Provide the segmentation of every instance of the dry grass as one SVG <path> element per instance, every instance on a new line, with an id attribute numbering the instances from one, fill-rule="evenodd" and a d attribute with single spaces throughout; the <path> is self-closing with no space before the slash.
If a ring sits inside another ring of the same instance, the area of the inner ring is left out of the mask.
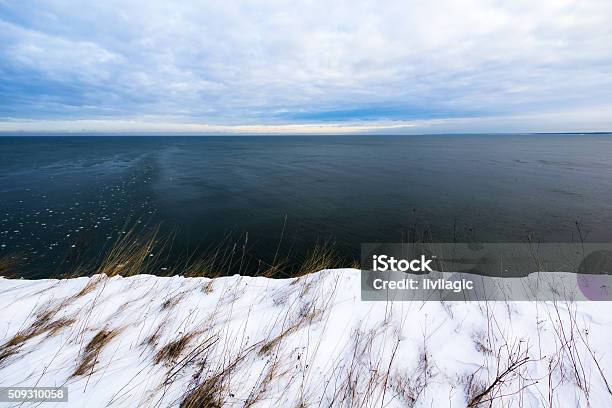
<path id="1" fill-rule="evenodd" d="M 185 334 L 176 340 L 172 341 L 161 348 L 156 354 L 154 358 L 155 364 L 159 364 L 163 362 L 168 363 L 173 363 L 179 358 L 181 354 L 197 333 L 195 332 Z"/>
<path id="2" fill-rule="evenodd" d="M 203 285 L 202 290 L 204 293 L 209 294 L 213 292 L 214 288 L 214 282 L 211 280 L 210 280 Z"/>
<path id="3" fill-rule="evenodd" d="M 477 376 L 480 370 L 478 370 L 470 374 L 466 374 L 461 377 L 460 382 L 463 386 L 464 393 L 467 397 L 467 401 L 474 401 L 480 395 L 484 395 L 486 388 L 486 384 L 478 380 Z"/>
<path id="4" fill-rule="evenodd" d="M 425 398 L 430 383 L 444 380 L 428 347 L 427 335 L 423 335 L 423 344 L 414 346 L 411 354 L 414 365 L 409 369 L 393 366 L 402 330 L 393 327 L 388 314 L 374 326 L 353 327 L 347 343 L 341 345 L 337 360 L 330 361 L 320 381 L 329 389 L 309 389 L 309 367 L 314 361 L 317 346 L 309 344 L 301 349 L 283 346 L 308 338 L 310 327 L 317 322 L 324 326 L 324 317 L 333 307 L 331 285 L 320 276 L 312 277 L 303 276 L 315 271 L 341 266 L 341 261 L 331 244 L 318 244 L 294 271 L 292 283 L 271 291 L 273 305 L 279 307 L 279 313 L 271 321 L 263 320 L 268 334 L 257 338 L 245 327 L 242 338 L 228 329 L 235 302 L 240 298 L 243 288 L 224 289 L 212 279 L 201 284 L 202 292 L 219 294 L 219 305 L 203 322 L 190 317 L 179 324 L 173 321 L 174 308 L 190 293 L 182 289 L 168 295 L 160 302 L 151 302 L 150 311 L 163 319 L 142 342 L 142 354 L 148 359 L 143 370 L 162 370 L 165 376 L 163 383 L 153 385 L 151 394 L 162 393 L 180 380 L 189 379 L 189 390 L 174 402 L 184 408 L 208 407 L 213 408 L 237 404 L 247 407 L 264 401 L 279 405 L 305 407 L 308 400 L 314 405 L 364 407 L 389 405 L 391 399 L 398 399 L 407 407 L 429 405 Z M 109 282 L 108 276 L 129 275 L 153 270 L 161 258 L 158 240 L 155 233 L 141 240 L 128 232 L 95 271 L 101 274 L 90 279 L 80 291 L 53 307 L 46 307 L 27 328 L 21 330 L 0 346 L 0 365 L 14 357 L 25 343 L 41 335 L 54 336 L 76 323 L 71 317 L 57 318 L 58 312 L 74 299 L 86 297 L 88 303 L 80 309 L 85 317 L 80 316 L 83 333 L 92 334 L 92 326 L 99 328 L 99 322 L 90 325 L 85 310 L 95 317 L 96 303 L 105 301 L 101 294 Z M 524 389 L 532 384 L 525 374 L 526 367 L 531 361 L 527 344 L 510 338 L 512 333 L 502 333 L 495 316 L 487 309 L 488 331 L 476 331 L 472 337 L 474 347 L 484 361 L 480 369 L 453 378 L 454 385 L 466 395 L 466 407 L 481 407 L 507 403 L 512 398 L 519 398 Z M 611 394 L 606 376 L 579 325 L 575 309 L 556 305 L 548 319 L 558 323 L 552 328 L 559 346 L 549 354 L 549 378 L 576 385 L 583 394 L 583 401 L 590 401 L 592 379 L 586 372 L 586 358 L 594 360 L 597 370 L 591 376 L 600 376 Z M 174 273 L 190 276 L 219 276 L 243 268 L 245 246 L 216 247 L 208 258 L 171 269 Z M 106 327 L 81 341 L 82 351 L 71 378 L 91 375 L 98 367 L 99 356 L 124 330 Z M 257 268 L 270 276 L 277 276 L 289 271 L 288 262 L 275 258 L 273 266 L 260 262 Z M 295 391 L 291 383 L 302 378 L 302 384 L 292 404 L 287 403 L 286 392 Z M 122 307 L 109 317 L 108 324 L 130 312 Z M 561 385 L 550 385 L 549 406 L 553 406 L 555 390 Z M 325 299 L 318 298 L 314 292 L 325 285 Z M 209 316 L 228 312 L 218 322 Z M 177 334 L 162 342 L 174 329 Z M 167 402 L 162 394 L 159 407 Z M 251 367 L 259 367 L 262 362 L 263 368 L 258 372 Z M 244 312 L 242 303 L 235 311 Z M 96 293 L 93 300 L 85 295 Z M 233 342 L 240 342 L 237 352 Z M 144 325 L 144 318 L 135 323 Z M 322 333 L 315 341 L 322 341 Z M 280 398 L 276 402 L 266 398 Z"/>
<path id="5" fill-rule="evenodd" d="M 299 277 L 322 270 L 335 268 L 341 266 L 342 262 L 341 257 L 340 257 L 332 244 L 328 242 L 317 243 L 313 249 L 308 254 L 298 269 L 293 274 L 293 276 Z"/>
<path id="6" fill-rule="evenodd" d="M 218 243 L 210 246 L 202 251 L 198 258 L 186 257 L 187 260 L 184 265 L 179 265 L 178 268 L 183 276 L 190 277 L 208 277 L 210 278 L 237 273 L 241 274 L 246 272 L 246 261 L 248 238 L 248 234 L 239 242 L 233 242 L 230 235 L 227 236 Z"/>
<path id="7" fill-rule="evenodd" d="M 221 261 L 219 253 L 214 253 L 211 255 L 207 255 L 202 258 L 191 262 L 182 268 L 181 275 L 188 277 L 215 277 L 220 276 L 223 270 L 223 264 Z"/>
<path id="8" fill-rule="evenodd" d="M 103 349 L 116 337 L 120 334 L 121 329 L 102 329 L 96 333 L 92 339 L 88 343 L 85 348 L 81 361 L 71 376 L 74 377 L 89 375 L 93 373 L 97 359 Z"/>
<path id="9" fill-rule="evenodd" d="M 70 266 L 70 270 L 54 277 L 64 279 L 85 276 L 100 275 L 108 277 L 119 276 L 126 277 L 141 274 L 166 275 L 179 275 L 187 277 L 207 277 L 212 278 L 237 274 L 252 276 L 262 276 L 274 278 L 285 277 L 300 277 L 321 270 L 344 266 L 359 267 L 359 261 L 341 258 L 332 241 L 321 241 L 316 243 L 312 249 L 304 254 L 290 254 L 290 248 L 287 254 L 281 254 L 282 236 L 272 261 L 255 257 L 250 252 L 248 233 L 235 241 L 229 234 L 218 243 L 194 254 L 185 254 L 172 262 L 168 261 L 168 252 L 172 247 L 173 233 L 160 233 L 161 225 L 143 227 L 139 224 L 133 224 L 128 222 L 114 243 L 107 249 L 103 249 L 90 263 L 84 262 Z M 19 267 L 17 254 L 0 258 L 0 276 L 15 277 Z M 103 276 L 94 280 L 90 280 L 82 290 L 74 298 L 86 295 L 94 290 L 102 282 Z"/>
<path id="10" fill-rule="evenodd" d="M 141 346 L 145 346 L 156 347 L 159 342 L 160 337 L 169 324 L 168 316 L 167 314 L 157 326 L 155 330 L 142 341 Z"/>
<path id="11" fill-rule="evenodd" d="M 159 226 L 146 234 L 140 236 L 135 229 L 131 229 L 125 232 L 116 242 L 97 269 L 97 273 L 111 277 L 116 275 L 129 276 L 150 272 L 157 272 L 156 266 L 162 258 L 162 250 L 170 238 L 166 238 L 165 242 L 160 242 L 159 235 Z"/>
<path id="12" fill-rule="evenodd" d="M 87 282 L 85 286 L 74 296 L 75 299 L 86 295 L 92 292 L 105 277 L 105 275 L 98 275 L 91 277 Z"/>
<path id="13" fill-rule="evenodd" d="M 476 350 L 481 353 L 491 355 L 495 352 L 491 349 L 490 340 L 484 331 L 477 331 L 472 335 L 472 339 L 474 343 Z"/>
<path id="14" fill-rule="evenodd" d="M 520 375 L 520 369 L 530 361 L 530 360 L 526 353 L 524 354 L 520 352 L 516 354 L 512 354 L 512 357 L 504 369 L 498 370 L 497 374 L 493 380 L 489 385 L 485 386 L 480 385 L 467 387 L 477 394 L 473 395 L 468 395 L 468 401 L 467 408 L 474 408 L 479 406 L 482 404 L 489 404 L 496 399 L 501 398 L 500 389 L 508 382 Z M 472 376 L 471 380 L 472 384 L 474 379 Z M 517 391 L 518 394 L 523 389 Z"/>
<path id="15" fill-rule="evenodd" d="M 261 347 L 259 353 L 261 355 L 269 354 L 273 349 L 279 345 L 282 340 L 292 333 L 294 333 L 299 328 L 300 324 L 296 324 L 291 326 L 283 331 L 278 335 L 272 339 L 264 343 Z"/>
<path id="16" fill-rule="evenodd" d="M 0 277 L 7 277 L 5 278 L 17 277 L 16 274 L 18 272 L 19 264 L 17 260 L 17 256 L 13 255 L 14 256 L 6 256 L 0 257 Z"/>
<path id="17" fill-rule="evenodd" d="M 180 408 L 219 408 L 223 407 L 223 400 L 221 396 L 221 389 L 219 379 L 220 378 L 214 377 L 203 382 L 189 392 L 180 404 Z"/>
<path id="18" fill-rule="evenodd" d="M 184 293 L 180 293 L 178 294 L 173 294 L 168 297 L 162 304 L 161 307 L 160 305 L 161 310 L 169 310 L 173 308 L 177 305 L 185 298 L 186 294 Z"/>
<path id="19" fill-rule="evenodd" d="M 12 337 L 0 346 L 0 365 L 6 362 L 8 358 L 18 353 L 20 348 L 27 342 L 32 339 L 45 334 L 50 337 L 54 336 L 64 329 L 74 324 L 75 319 L 66 317 L 55 319 L 53 318 L 57 313 L 57 309 L 52 308 L 38 314 L 32 324 L 25 329 L 19 331 Z"/>

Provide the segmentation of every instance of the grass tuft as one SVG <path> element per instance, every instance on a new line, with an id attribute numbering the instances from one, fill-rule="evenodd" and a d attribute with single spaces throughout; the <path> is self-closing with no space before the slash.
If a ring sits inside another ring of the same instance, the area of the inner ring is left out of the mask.
<path id="1" fill-rule="evenodd" d="M 317 243 L 311 251 L 309 252 L 304 260 L 297 270 L 293 274 L 294 277 L 299 277 L 322 270 L 335 268 L 342 266 L 342 259 L 334 248 L 333 244 L 329 242 L 325 242 L 321 243 Z"/>
<path id="2" fill-rule="evenodd" d="M 71 377 L 76 377 L 93 374 L 96 361 L 101 352 L 114 338 L 120 334 L 121 330 L 119 329 L 102 329 L 93 337 L 85 347 L 84 354 L 80 363 L 73 373 Z"/>
<path id="3" fill-rule="evenodd" d="M 71 326 L 76 321 L 72 318 L 63 318 L 52 320 L 58 309 L 50 309 L 37 315 L 35 321 L 27 328 L 18 332 L 6 342 L 0 346 L 0 365 L 7 361 L 8 358 L 18 353 L 20 348 L 28 341 L 45 333 L 50 337 L 55 335 L 65 328 Z"/>
<path id="4" fill-rule="evenodd" d="M 189 393 L 187 395 L 181 403 L 179 408 L 219 408 L 223 407 L 223 401 L 221 397 L 220 386 L 218 378 L 214 377 L 207 380 L 197 386 Z"/>
<path id="5" fill-rule="evenodd" d="M 155 364 L 159 364 L 163 362 L 170 363 L 175 362 L 195 335 L 197 333 L 189 333 L 182 336 L 178 339 L 171 342 L 162 347 L 156 354 L 154 360 Z"/>

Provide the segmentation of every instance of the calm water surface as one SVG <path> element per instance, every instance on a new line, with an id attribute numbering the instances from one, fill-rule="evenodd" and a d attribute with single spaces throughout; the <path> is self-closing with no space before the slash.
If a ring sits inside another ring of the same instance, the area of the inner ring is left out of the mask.
<path id="1" fill-rule="evenodd" d="M 18 256 L 29 276 L 42 277 L 73 265 L 90 251 L 105 248 L 133 224 L 152 225 L 163 222 L 163 230 L 176 233 L 171 256 L 197 255 L 202 249 L 229 236 L 242 242 L 247 232 L 251 255 L 269 260 L 274 256 L 284 226 L 282 251 L 300 254 L 318 240 L 332 239 L 346 256 L 357 256 L 361 242 L 399 242 L 424 232 L 434 240 L 521 241 L 531 234 L 543 240 L 560 242 L 577 238 L 576 221 L 588 241 L 612 241 L 612 135 L 455 135 L 451 136 L 201 137 L 0 137 L 0 255 Z"/>

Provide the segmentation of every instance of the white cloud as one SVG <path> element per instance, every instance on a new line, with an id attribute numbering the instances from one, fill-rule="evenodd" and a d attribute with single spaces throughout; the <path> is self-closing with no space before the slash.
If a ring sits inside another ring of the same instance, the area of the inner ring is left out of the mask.
<path id="1" fill-rule="evenodd" d="M 554 114 L 561 111 L 585 112 L 608 104 L 612 88 L 612 2 L 595 0 L 583 2 L 560 0 L 502 2 L 482 0 L 408 1 L 266 1 L 180 2 L 176 4 L 160 1 L 92 3 L 85 7 L 69 2 L 4 5 L 0 51 L 5 72 L 24 72 L 42 82 L 39 94 L 43 100 L 52 99 L 54 104 L 33 105 L 30 99 L 1 116 L 20 118 L 122 120 L 138 121 L 140 117 L 179 117 L 183 123 L 230 125 L 290 124 L 295 122 L 421 120 Z M 63 98 L 52 98 L 63 86 L 72 92 Z M 373 112 L 366 118 L 357 117 L 368 110 Z M 5 75 L 2 81 L 15 79 Z"/>

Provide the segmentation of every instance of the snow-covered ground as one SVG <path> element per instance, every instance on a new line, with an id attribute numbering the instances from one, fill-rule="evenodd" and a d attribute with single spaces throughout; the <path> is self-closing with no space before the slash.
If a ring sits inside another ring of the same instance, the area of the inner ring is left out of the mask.
<path id="1" fill-rule="evenodd" d="M 444 407 L 491 406 L 508 407 L 612 407 L 612 304 L 604 302 L 361 302 L 359 270 L 337 269 L 286 280 L 236 276 L 213 279 L 151 276 L 78 278 L 65 280 L 0 280 L 0 386 L 68 386 L 70 402 L 42 405 L 59 407 L 234 406 L 301 407 Z"/>

